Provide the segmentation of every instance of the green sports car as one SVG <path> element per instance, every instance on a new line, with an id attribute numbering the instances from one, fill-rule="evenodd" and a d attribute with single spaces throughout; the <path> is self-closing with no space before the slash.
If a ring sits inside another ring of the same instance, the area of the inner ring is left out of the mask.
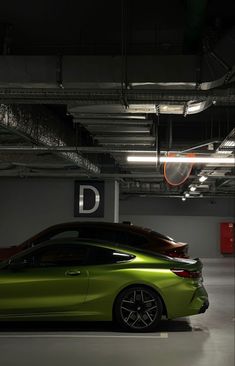
<path id="1" fill-rule="evenodd" d="M 125 329 L 131 331 L 153 331 L 163 315 L 169 318 L 173 318 L 203 313 L 208 307 L 208 296 L 203 286 L 201 273 L 202 265 L 200 260 L 182 259 L 172 258 L 158 254 L 134 249 L 126 246 L 83 240 L 64 239 L 46 242 L 12 257 L 0 265 L 0 321 L 13 320 L 66 320 L 109 321 L 114 320 Z"/>

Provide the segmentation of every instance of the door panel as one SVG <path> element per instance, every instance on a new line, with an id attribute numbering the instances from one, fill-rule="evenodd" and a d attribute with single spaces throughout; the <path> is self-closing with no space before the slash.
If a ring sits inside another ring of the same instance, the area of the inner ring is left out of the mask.
<path id="1" fill-rule="evenodd" d="M 84 301 L 87 292 L 88 284 L 88 277 L 86 269 L 81 266 L 79 267 L 62 267 L 40 268 L 32 268 L 19 270 L 3 269 L 0 272 L 0 316 L 6 314 L 16 314 L 53 312 L 76 311 Z"/>

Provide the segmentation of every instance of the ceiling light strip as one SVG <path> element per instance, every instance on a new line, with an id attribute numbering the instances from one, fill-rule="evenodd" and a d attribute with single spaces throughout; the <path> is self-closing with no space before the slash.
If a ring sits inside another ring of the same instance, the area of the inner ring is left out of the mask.
<path id="1" fill-rule="evenodd" d="M 189 163 L 208 164 L 235 164 L 235 158 L 233 157 L 181 157 L 163 157 L 163 156 L 159 158 L 161 164 L 162 163 Z M 128 156 L 127 159 L 128 162 L 139 163 L 155 163 L 159 160 L 157 156 Z"/>
<path id="2" fill-rule="evenodd" d="M 208 177 L 206 176 L 201 176 L 199 179 L 200 182 L 202 183 L 208 179 Z"/>

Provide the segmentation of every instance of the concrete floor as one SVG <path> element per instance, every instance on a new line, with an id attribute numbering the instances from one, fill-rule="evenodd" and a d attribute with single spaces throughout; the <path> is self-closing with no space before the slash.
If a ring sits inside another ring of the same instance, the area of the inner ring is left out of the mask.
<path id="1" fill-rule="evenodd" d="M 162 321 L 157 333 L 147 334 L 132 334 L 115 332 L 111 324 L 78 324 L 74 325 L 68 324 L 29 324 L 23 327 L 15 324 L 7 325 L 0 324 L 0 366 L 55 366 L 75 365 L 86 366 L 94 365 L 123 366 L 127 365 L 144 366 L 168 365 L 181 366 L 234 366 L 234 260 L 230 258 L 222 258 L 218 260 L 212 259 L 204 259 L 204 278 L 206 288 L 209 294 L 210 306 L 206 313 L 189 318 L 183 318 L 172 321 Z"/>

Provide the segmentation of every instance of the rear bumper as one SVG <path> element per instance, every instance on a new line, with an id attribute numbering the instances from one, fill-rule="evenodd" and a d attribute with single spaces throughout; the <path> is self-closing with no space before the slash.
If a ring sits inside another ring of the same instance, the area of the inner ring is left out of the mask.
<path id="1" fill-rule="evenodd" d="M 209 306 L 209 301 L 207 300 L 205 300 L 204 303 L 200 309 L 199 314 L 201 313 L 205 313 L 206 309 L 207 310 Z"/>
<path id="2" fill-rule="evenodd" d="M 187 283 L 187 291 L 181 292 L 181 296 L 175 296 L 174 303 L 171 302 L 167 309 L 168 311 L 168 318 L 171 319 L 188 316 L 195 315 L 205 312 L 209 305 L 208 295 L 203 285 L 196 288 L 192 288 L 192 281 L 188 280 Z M 178 299 L 177 308 L 176 303 L 175 299 Z M 186 286 L 186 280 L 185 283 Z"/>

